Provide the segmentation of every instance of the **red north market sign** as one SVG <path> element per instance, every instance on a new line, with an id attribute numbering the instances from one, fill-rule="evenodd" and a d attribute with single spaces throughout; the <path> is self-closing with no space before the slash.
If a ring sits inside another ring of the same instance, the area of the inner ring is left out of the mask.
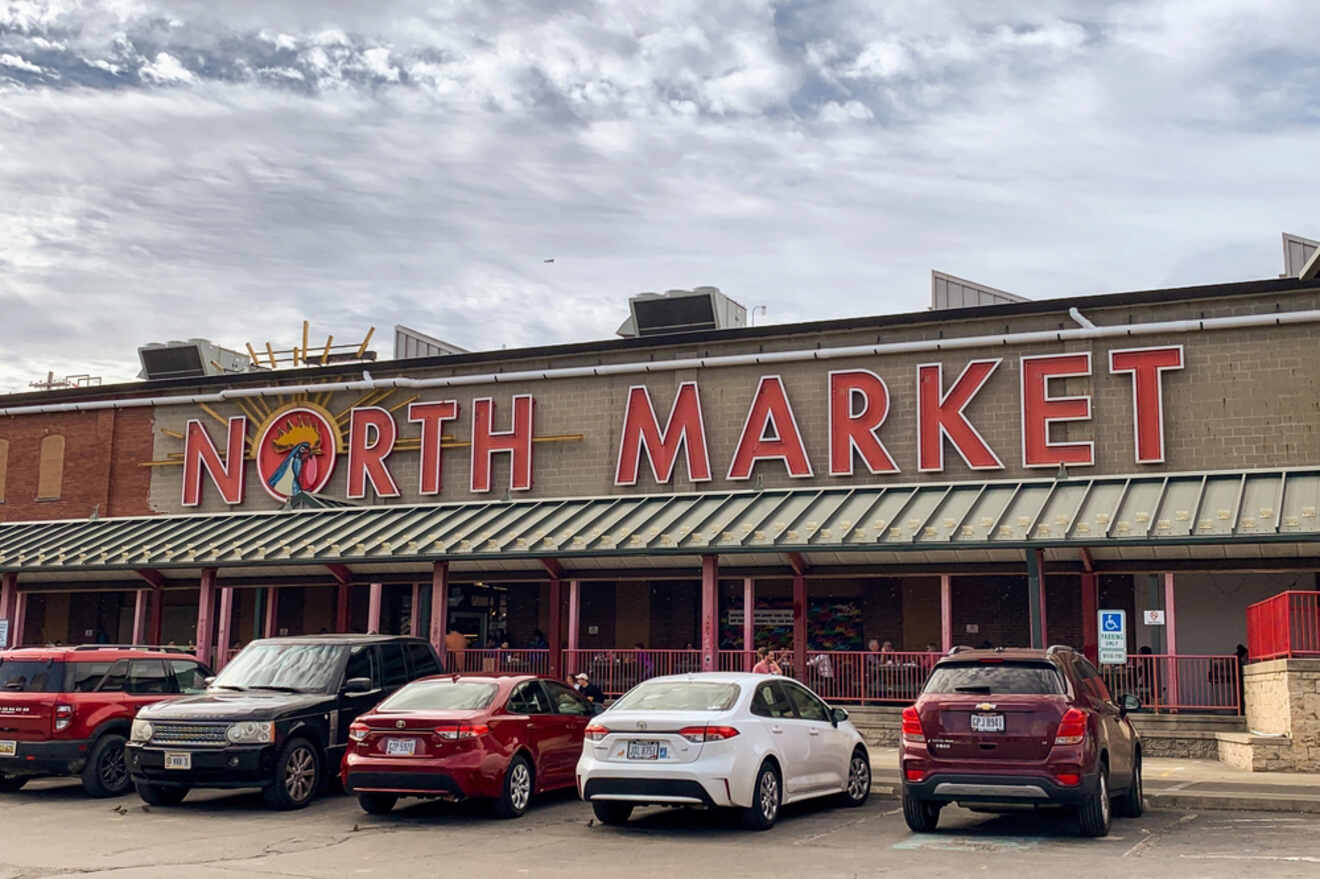
<path id="1" fill-rule="evenodd" d="M 344 454 L 338 453 L 333 419 L 319 407 L 295 404 L 265 422 L 252 447 L 262 488 L 272 497 L 284 501 L 298 494 L 318 494 L 328 483 L 341 457 L 346 459 L 348 499 L 393 498 L 402 494 L 388 463 L 400 433 L 394 413 L 374 405 L 351 409 Z M 644 458 L 657 484 L 670 483 L 681 456 L 689 481 L 706 483 L 714 478 L 698 381 L 681 382 L 662 424 L 645 385 L 628 389 L 613 478 L 615 486 L 635 486 Z M 918 364 L 915 393 L 917 466 L 919 472 L 942 472 L 950 448 L 973 471 L 1005 470 L 1001 450 L 992 449 L 965 411 L 993 378 L 1003 358 L 971 360 L 952 381 L 946 380 L 941 363 Z M 1050 381 L 1092 376 L 1090 352 L 1021 356 L 1019 366 L 1020 455 L 1023 468 L 1095 465 L 1093 440 L 1052 441 L 1051 424 L 1091 420 L 1090 395 L 1062 396 L 1051 392 Z M 891 393 L 883 378 L 869 369 L 830 370 L 823 383 L 828 399 L 828 473 L 836 477 L 853 476 L 859 464 L 873 476 L 902 472 L 884 444 L 883 429 L 891 408 Z M 789 396 L 780 375 L 764 375 L 757 380 L 739 438 L 723 472 L 726 481 L 749 481 L 758 465 L 781 467 L 794 479 L 815 476 Z M 511 457 L 509 490 L 530 491 L 533 481 L 535 398 L 529 393 L 512 396 L 506 428 L 495 429 L 496 403 L 487 396 L 468 401 L 472 411 L 468 493 L 483 494 L 492 491 L 492 463 L 497 454 Z M 1110 350 L 1108 373 L 1130 378 L 1134 424 L 1133 453 L 1137 464 L 1164 463 L 1163 376 L 1184 366 L 1182 345 Z M 244 448 L 248 418 L 239 415 L 228 420 L 226 452 L 222 454 L 199 419 L 187 422 L 182 495 L 183 506 L 199 506 L 205 477 L 228 505 L 243 504 L 246 479 Z M 435 497 L 443 492 L 443 427 L 461 416 L 460 400 L 411 402 L 404 417 L 420 431 L 418 495 Z"/>

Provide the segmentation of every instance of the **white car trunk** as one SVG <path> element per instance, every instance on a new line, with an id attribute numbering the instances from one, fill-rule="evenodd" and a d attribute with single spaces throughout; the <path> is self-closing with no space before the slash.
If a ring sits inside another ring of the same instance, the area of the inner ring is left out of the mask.
<path id="1" fill-rule="evenodd" d="M 600 742 L 587 741 L 588 746 L 593 748 L 597 760 L 637 765 L 655 765 L 691 763 L 700 757 L 703 746 L 677 733 L 684 728 L 726 724 L 728 716 L 725 712 L 616 711 L 612 710 L 596 718 L 593 725 L 605 726 L 611 732 Z"/>

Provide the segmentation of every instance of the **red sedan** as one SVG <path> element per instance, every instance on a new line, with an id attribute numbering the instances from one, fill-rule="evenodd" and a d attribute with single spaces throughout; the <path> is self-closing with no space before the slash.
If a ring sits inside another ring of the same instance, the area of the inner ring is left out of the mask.
<path id="1" fill-rule="evenodd" d="M 362 809 L 371 814 L 387 814 L 400 797 L 491 800 L 496 815 L 508 818 L 522 816 L 534 794 L 575 785 L 575 768 L 592 708 L 577 692 L 561 683 L 532 676 L 454 675 L 426 678 L 409 684 L 353 723 L 340 774 L 346 791 L 357 795 Z"/>

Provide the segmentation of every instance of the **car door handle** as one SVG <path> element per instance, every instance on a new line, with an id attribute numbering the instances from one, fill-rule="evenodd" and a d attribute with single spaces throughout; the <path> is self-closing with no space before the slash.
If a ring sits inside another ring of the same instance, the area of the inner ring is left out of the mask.
<path id="1" fill-rule="evenodd" d="M 812 728 L 809 731 L 809 735 L 814 736 L 819 736 L 820 732 L 818 729 Z"/>
<path id="2" fill-rule="evenodd" d="M 782 734 L 783 730 L 781 726 L 776 725 L 770 727 L 770 731 L 774 734 Z"/>

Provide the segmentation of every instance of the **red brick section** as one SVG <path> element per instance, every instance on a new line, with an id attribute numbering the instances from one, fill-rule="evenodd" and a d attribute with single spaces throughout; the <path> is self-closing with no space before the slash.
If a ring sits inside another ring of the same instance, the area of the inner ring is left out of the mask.
<path id="1" fill-rule="evenodd" d="M 153 513 L 148 504 L 150 469 L 140 464 L 153 458 L 153 418 L 150 408 L 19 416 L 0 419 L 0 439 L 9 440 L 6 492 L 0 507 L 0 521 L 16 521 L 89 517 L 95 509 L 100 516 L 133 516 Z M 43 438 L 56 433 L 65 437 L 65 457 L 61 495 L 58 500 L 37 501 L 39 450 Z"/>

